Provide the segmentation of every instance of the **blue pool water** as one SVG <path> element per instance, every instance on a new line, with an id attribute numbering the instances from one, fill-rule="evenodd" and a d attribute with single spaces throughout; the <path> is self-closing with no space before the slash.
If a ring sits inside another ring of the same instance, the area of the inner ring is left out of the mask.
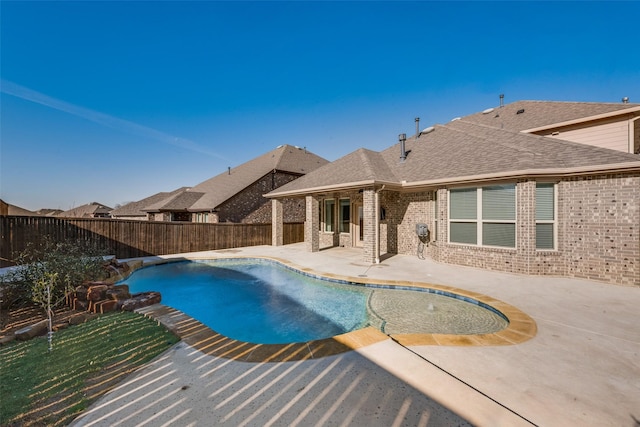
<path id="1" fill-rule="evenodd" d="M 490 307 L 454 294 L 446 295 L 423 289 L 390 289 L 384 286 L 367 286 L 342 283 L 310 277 L 271 261 L 255 259 L 232 259 L 228 260 L 204 260 L 173 262 L 138 270 L 125 280 L 131 292 L 158 291 L 162 294 L 162 302 L 191 316 L 217 332 L 234 339 L 250 343 L 279 344 L 310 341 L 330 337 L 371 325 L 388 334 L 411 333 L 474 334 L 490 333 L 503 329 L 508 323 L 507 319 Z"/>
<path id="2" fill-rule="evenodd" d="M 361 328 L 367 324 L 366 300 L 367 296 L 364 288 L 357 287 L 320 280 L 302 275 L 271 262 L 251 260 L 210 260 L 175 262 L 143 269 L 135 272 L 123 282 L 128 284 L 132 293 L 154 290 L 162 293 L 162 303 L 182 311 L 225 336 L 245 342 L 268 344 L 302 342 L 329 337 Z"/>

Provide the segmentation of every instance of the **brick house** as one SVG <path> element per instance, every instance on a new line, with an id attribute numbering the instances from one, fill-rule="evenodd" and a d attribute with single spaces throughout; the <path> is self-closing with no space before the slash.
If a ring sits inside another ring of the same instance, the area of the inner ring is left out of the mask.
<path id="1" fill-rule="evenodd" d="M 215 223 L 223 222 L 242 223 L 271 223 L 271 207 L 269 201 L 263 195 L 312 171 L 328 163 L 328 161 L 302 148 L 288 145 L 281 145 L 275 149 L 192 187 L 178 191 L 141 209 L 148 214 L 149 221 L 177 221 Z M 304 203 L 299 200 L 285 200 L 285 222 L 303 222 L 305 216 Z"/>
<path id="2" fill-rule="evenodd" d="M 148 206 L 152 206 L 157 203 L 164 201 L 177 195 L 189 189 L 189 187 L 182 187 L 170 192 L 160 192 L 141 200 L 128 203 L 111 211 L 111 217 L 115 219 L 138 220 L 145 221 L 149 219 L 149 215 L 145 210 Z"/>
<path id="3" fill-rule="evenodd" d="M 282 198 L 303 197 L 306 207 L 305 242 L 310 252 L 333 246 L 362 247 L 364 262 L 378 263 L 382 254 L 412 254 L 442 262 L 523 274 L 579 277 L 619 284 L 640 286 L 640 122 L 640 104 L 617 104 L 523 101 L 494 108 L 425 129 L 411 137 L 401 136 L 398 143 L 381 152 L 360 149 L 266 195 L 273 200 L 273 245 L 282 244 Z M 418 224 L 426 224 L 426 233 L 418 234 Z"/>
<path id="4" fill-rule="evenodd" d="M 76 207 L 66 211 L 61 212 L 56 215 L 57 217 L 72 218 L 110 218 L 110 212 L 114 209 L 98 202 L 92 202 L 87 204 Z"/>

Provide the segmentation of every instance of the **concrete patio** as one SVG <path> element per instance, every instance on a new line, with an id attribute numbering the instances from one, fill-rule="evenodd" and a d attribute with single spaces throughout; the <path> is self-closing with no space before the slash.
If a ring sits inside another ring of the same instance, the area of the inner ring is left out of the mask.
<path id="1" fill-rule="evenodd" d="M 334 248 L 315 253 L 306 252 L 303 243 L 278 247 L 265 246 L 179 255 L 175 257 L 210 258 L 237 256 L 263 256 L 280 258 L 319 273 L 337 274 L 358 279 L 405 280 L 450 286 L 487 295 L 517 307 L 536 320 L 538 331 L 534 338 L 514 346 L 402 346 L 389 338 L 345 353 L 315 359 L 272 363 L 239 361 L 207 354 L 183 341 L 94 404 L 72 424 L 77 426 L 118 425 L 451 425 L 511 426 L 515 425 L 640 426 L 640 329 L 639 325 L 640 287 L 624 287 L 577 279 L 513 275 L 444 264 L 402 255 L 387 258 L 377 265 L 363 264 L 360 250 Z"/>

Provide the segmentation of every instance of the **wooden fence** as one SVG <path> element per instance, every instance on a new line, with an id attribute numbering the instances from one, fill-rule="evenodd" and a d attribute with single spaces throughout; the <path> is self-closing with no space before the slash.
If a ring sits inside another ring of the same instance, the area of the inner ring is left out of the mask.
<path id="1" fill-rule="evenodd" d="M 47 237 L 56 241 L 79 240 L 95 243 L 120 259 L 145 256 L 233 248 L 260 245 L 271 245 L 271 224 L 212 224 L 169 222 L 157 222 L 103 219 L 76 219 L 44 217 L 0 216 L 0 232 L 1 236 L 0 257 L 0 266 L 4 267 L 10 265 L 16 254 L 24 250 L 29 243 L 37 244 Z M 295 243 L 304 241 L 304 227 L 302 223 L 286 223 L 284 227 L 284 244 Z"/>

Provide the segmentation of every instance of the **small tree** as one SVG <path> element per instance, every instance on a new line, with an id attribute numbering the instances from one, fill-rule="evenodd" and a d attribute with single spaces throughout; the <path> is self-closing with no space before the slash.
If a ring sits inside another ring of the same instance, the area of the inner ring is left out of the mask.
<path id="1" fill-rule="evenodd" d="M 58 273 L 45 272 L 44 276 L 35 282 L 32 287 L 32 297 L 34 302 L 40 305 L 47 314 L 48 322 L 48 351 L 51 352 L 53 348 L 53 318 L 52 289 L 56 288 L 58 280 Z"/>
<path id="2" fill-rule="evenodd" d="M 5 302 L 8 306 L 29 302 L 35 303 L 42 307 L 49 319 L 49 340 L 51 349 L 53 309 L 63 303 L 67 295 L 74 290 L 76 286 L 87 280 L 99 280 L 105 276 L 103 256 L 104 252 L 94 245 L 84 241 L 72 241 L 56 242 L 46 237 L 40 245 L 30 245 L 14 259 L 18 266 L 0 278 Z"/>

